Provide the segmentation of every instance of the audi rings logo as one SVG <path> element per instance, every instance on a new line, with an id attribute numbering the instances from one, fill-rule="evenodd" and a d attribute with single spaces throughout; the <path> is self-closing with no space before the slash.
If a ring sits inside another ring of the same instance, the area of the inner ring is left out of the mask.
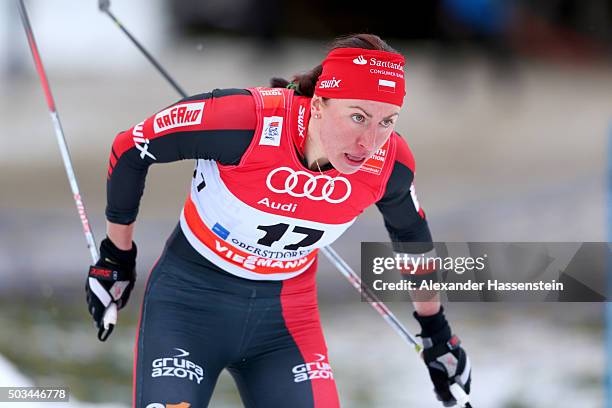
<path id="1" fill-rule="evenodd" d="M 294 197 L 304 197 L 316 201 L 324 200 L 333 204 L 340 203 L 346 200 L 351 194 L 351 184 L 345 177 L 331 177 L 323 174 L 313 175 L 305 171 L 298 170 L 294 170 L 288 167 L 280 167 L 271 171 L 268 175 L 266 181 L 267 187 L 272 191 L 276 193 L 286 193 Z M 272 179 L 278 172 L 283 175 L 275 178 L 276 188 L 272 183 Z M 306 179 L 301 188 L 297 186 L 300 185 L 300 176 Z M 284 176 L 284 184 L 278 180 Z"/>

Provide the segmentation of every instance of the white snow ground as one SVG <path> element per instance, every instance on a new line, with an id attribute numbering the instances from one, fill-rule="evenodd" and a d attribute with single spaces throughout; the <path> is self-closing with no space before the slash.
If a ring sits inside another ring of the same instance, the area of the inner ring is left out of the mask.
<path id="1" fill-rule="evenodd" d="M 71 397 L 69 402 L 57 402 L 53 403 L 45 402 L 0 402 L 0 407 L 5 408 L 47 408 L 51 407 L 90 408 L 126 408 L 126 405 L 116 404 L 96 404 L 80 402 Z M 0 387 L 29 387 L 36 386 L 28 378 L 21 374 L 17 368 L 0 354 Z"/>

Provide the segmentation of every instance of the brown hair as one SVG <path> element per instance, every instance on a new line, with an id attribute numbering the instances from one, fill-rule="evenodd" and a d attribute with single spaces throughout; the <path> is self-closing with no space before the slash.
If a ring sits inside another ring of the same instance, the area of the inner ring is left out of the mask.
<path id="1" fill-rule="evenodd" d="M 359 48 L 371 50 L 377 50 L 397 53 L 397 51 L 390 46 L 383 40 L 379 36 L 371 34 L 355 34 L 336 38 L 329 46 L 329 51 L 338 48 Z M 275 77 L 270 80 L 271 87 L 279 88 L 293 87 L 297 93 L 304 96 L 312 97 L 318 79 L 322 72 L 322 65 L 320 64 L 309 71 L 294 75 L 291 82 L 285 79 Z"/>

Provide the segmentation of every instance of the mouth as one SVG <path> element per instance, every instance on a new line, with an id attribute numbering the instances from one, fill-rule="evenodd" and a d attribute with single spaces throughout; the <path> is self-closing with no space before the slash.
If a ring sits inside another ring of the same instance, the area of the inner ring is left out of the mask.
<path id="1" fill-rule="evenodd" d="M 353 155 L 346 153 L 344 153 L 344 157 L 347 163 L 351 165 L 352 166 L 360 166 L 364 163 L 367 158 L 364 154 L 359 156 Z"/>

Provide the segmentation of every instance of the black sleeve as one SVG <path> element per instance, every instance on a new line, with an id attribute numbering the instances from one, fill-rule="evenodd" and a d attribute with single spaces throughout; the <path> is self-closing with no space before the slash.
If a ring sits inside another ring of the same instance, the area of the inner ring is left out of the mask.
<path id="1" fill-rule="evenodd" d="M 414 174 L 411 169 L 400 161 L 396 160 L 387 184 L 384 195 L 376 204 L 383 216 L 385 226 L 393 243 L 393 247 L 396 252 L 406 252 L 413 253 L 430 251 L 433 247 L 431 234 L 422 208 L 417 209 L 411 193 L 413 186 Z M 403 243 L 418 243 L 411 245 L 400 244 Z"/>
<path id="2" fill-rule="evenodd" d="M 115 139 L 112 147 L 107 180 L 107 198 L 106 217 L 110 222 L 127 225 L 135 221 L 145 185 L 145 179 L 150 165 L 156 163 L 165 163 L 188 159 L 210 159 L 228 165 L 238 164 L 242 156 L 252 141 L 256 124 L 255 104 L 248 90 L 238 89 L 214 90 L 214 91 L 186 98 L 156 114 L 126 131 L 119 133 Z M 201 111 L 188 111 L 192 106 L 201 107 Z M 164 117 L 164 112 L 173 112 L 171 117 Z"/>

